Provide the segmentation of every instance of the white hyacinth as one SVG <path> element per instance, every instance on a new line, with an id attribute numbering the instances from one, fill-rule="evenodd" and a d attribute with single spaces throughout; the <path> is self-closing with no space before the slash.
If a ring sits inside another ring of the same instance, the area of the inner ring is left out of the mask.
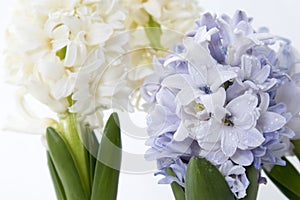
<path id="1" fill-rule="evenodd" d="M 125 13 L 119 7 L 121 2 L 113 0 L 37 0 L 30 1 L 19 0 L 17 8 L 13 16 L 13 21 L 6 34 L 5 65 L 8 81 L 26 89 L 27 93 L 31 95 L 47 106 L 53 111 L 61 115 L 70 112 L 87 115 L 92 114 L 99 108 L 110 108 L 112 99 L 118 99 L 124 104 L 124 99 L 128 99 L 128 92 L 125 81 L 121 80 L 126 64 L 123 60 L 113 61 L 124 53 L 128 38 L 124 32 Z M 91 104 L 91 99 L 95 100 Z"/>

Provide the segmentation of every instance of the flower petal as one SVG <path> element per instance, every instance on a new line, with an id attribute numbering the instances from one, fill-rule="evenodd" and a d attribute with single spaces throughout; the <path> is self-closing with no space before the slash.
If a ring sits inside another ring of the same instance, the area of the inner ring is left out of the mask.
<path id="1" fill-rule="evenodd" d="M 235 153 L 231 158 L 231 160 L 237 164 L 244 166 L 250 166 L 252 163 L 254 159 L 254 157 L 251 151 L 247 150 L 248 151 L 243 151 L 238 149 Z"/>
<path id="2" fill-rule="evenodd" d="M 223 129 L 223 133 L 221 137 L 221 146 L 222 150 L 226 156 L 227 156 L 231 157 L 235 152 L 237 148 L 238 144 L 238 136 L 236 130 L 233 128 L 227 127 L 229 128 L 225 127 Z"/>
<path id="3" fill-rule="evenodd" d="M 174 137 L 173 137 L 175 141 L 182 141 L 188 137 L 189 135 L 189 133 L 183 121 L 181 121 L 179 126 L 177 130 L 174 134 Z"/>
<path id="4" fill-rule="evenodd" d="M 286 119 L 282 116 L 276 113 L 272 112 L 265 112 L 263 113 L 262 113 L 258 121 L 258 124 L 260 128 L 261 128 L 263 132 L 272 132 L 277 130 L 283 127 L 286 123 Z"/>
<path id="5" fill-rule="evenodd" d="M 256 128 L 252 128 L 252 129 L 244 131 L 242 131 L 242 130 L 238 132 L 239 144 L 239 148 L 243 148 L 242 149 L 249 147 L 253 148 L 257 147 L 262 144 L 265 140 L 262 133 L 259 132 Z"/>
<path id="6" fill-rule="evenodd" d="M 239 118 L 241 118 L 252 113 L 256 107 L 258 103 L 258 100 L 256 96 L 249 94 L 244 94 L 234 99 L 228 103 L 226 107 L 234 117 Z"/>
<path id="7" fill-rule="evenodd" d="M 177 74 L 169 76 L 162 81 L 161 85 L 165 87 L 167 87 L 179 89 L 189 88 L 193 88 L 195 87 L 192 81 L 188 75 L 184 74 Z"/>
<path id="8" fill-rule="evenodd" d="M 94 23 L 96 24 L 91 24 L 89 27 L 88 34 L 87 32 L 86 40 L 87 44 L 92 45 L 96 45 L 104 42 L 108 40 L 111 35 L 113 34 L 113 30 L 111 26 L 111 25 L 106 24 L 102 23 Z"/>

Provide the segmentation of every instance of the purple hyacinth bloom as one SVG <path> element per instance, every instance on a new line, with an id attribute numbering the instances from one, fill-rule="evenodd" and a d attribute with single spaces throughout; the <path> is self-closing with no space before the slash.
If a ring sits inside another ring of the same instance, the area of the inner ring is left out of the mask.
<path id="1" fill-rule="evenodd" d="M 291 153 L 292 146 L 290 140 L 294 138 L 300 138 L 300 109 L 299 105 L 300 97 L 300 74 L 295 74 L 299 69 L 299 56 L 292 47 L 290 41 L 278 36 L 270 34 L 266 28 L 255 30 L 251 24 L 252 20 L 242 11 L 237 11 L 232 18 L 226 15 L 218 16 L 206 13 L 196 22 L 197 28 L 187 33 L 182 43 L 175 48 L 175 52 L 162 59 L 154 59 L 154 74 L 146 79 L 141 90 L 142 95 L 149 105 L 148 126 L 149 140 L 145 143 L 150 147 L 145 156 L 148 160 L 157 160 L 159 174 L 164 176 L 160 183 L 170 183 L 175 181 L 185 188 L 185 175 L 187 165 L 192 156 L 204 157 L 219 168 L 234 195 L 239 199 L 245 197 L 249 181 L 245 172 L 247 166 L 253 165 L 260 172 L 263 166 L 269 169 L 275 165 L 286 165 L 282 157 Z M 167 171 L 168 167 L 174 170 L 176 177 L 168 176 Z M 264 182 L 265 178 L 258 176 L 257 182 Z"/>

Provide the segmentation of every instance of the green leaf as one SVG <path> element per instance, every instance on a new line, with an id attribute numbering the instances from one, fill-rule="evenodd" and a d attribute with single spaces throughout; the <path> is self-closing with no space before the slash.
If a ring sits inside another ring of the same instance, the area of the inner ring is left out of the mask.
<path id="1" fill-rule="evenodd" d="M 97 160 L 93 185 L 92 194 L 91 200 L 115 200 L 117 196 L 118 183 L 119 177 L 119 171 L 121 164 L 121 158 L 122 154 L 121 149 L 121 136 L 118 117 L 117 113 L 113 113 L 109 118 L 105 127 L 104 131 L 99 148 Z"/>
<path id="2" fill-rule="evenodd" d="M 300 159 L 300 140 L 292 140 L 292 142 L 294 145 L 294 149 L 293 150 L 299 161 Z"/>
<path id="3" fill-rule="evenodd" d="M 59 177 L 56 170 L 53 162 L 49 153 L 48 151 L 47 154 L 48 166 L 52 180 L 56 194 L 58 200 L 66 200 L 66 198 L 63 186 Z"/>
<path id="4" fill-rule="evenodd" d="M 93 131 L 90 127 L 90 126 L 86 124 L 81 126 L 80 125 L 81 130 L 80 133 L 86 148 L 88 156 L 88 163 L 89 173 L 90 185 L 92 186 L 94 178 L 94 173 L 96 165 L 97 158 L 96 158 L 98 153 L 99 143 L 94 132 Z"/>
<path id="5" fill-rule="evenodd" d="M 76 120 L 76 116 L 74 114 L 68 113 L 64 118 L 60 118 L 59 130 L 61 135 L 65 142 L 73 159 L 83 186 L 84 190 L 87 195 L 87 198 L 91 197 L 90 196 L 90 189 L 91 191 L 90 180 L 88 162 L 88 155 L 85 146 L 83 145 L 81 140 L 79 136 L 78 129 L 79 125 Z"/>
<path id="6" fill-rule="evenodd" d="M 145 25 L 144 28 L 146 35 L 150 43 L 150 46 L 155 50 L 162 50 L 163 48 L 163 47 L 160 42 L 161 38 L 162 32 L 160 24 L 155 21 L 152 16 L 149 16 L 149 19 L 148 24 Z"/>
<path id="7" fill-rule="evenodd" d="M 224 177 L 216 167 L 204 158 L 191 157 L 193 158 L 189 162 L 187 170 L 186 179 L 186 186 L 185 188 L 186 200 L 222 200 L 226 199 L 227 200 L 233 200 L 235 199 Z"/>
<path id="8" fill-rule="evenodd" d="M 185 195 L 184 190 L 178 183 L 174 182 L 172 184 L 171 182 L 171 186 L 175 199 L 178 200 L 185 200 Z M 170 168 L 168 168 L 167 171 L 168 175 L 176 177 L 176 175 L 172 169 Z"/>
<path id="9" fill-rule="evenodd" d="M 286 197 L 288 197 L 288 199 L 293 200 L 298 200 L 300 199 L 299 196 L 296 195 L 284 186 L 275 180 L 276 179 L 270 178 L 272 181 L 278 188 L 283 194 L 285 194 Z"/>
<path id="10" fill-rule="evenodd" d="M 250 184 L 247 189 L 246 194 L 247 192 L 247 196 L 242 200 L 255 200 L 257 199 L 258 187 L 259 185 L 258 180 L 259 176 L 258 172 L 255 168 L 254 166 L 249 166 L 251 167 L 246 167 L 246 171 L 247 177 L 250 183 Z"/>
<path id="11" fill-rule="evenodd" d="M 53 128 L 47 128 L 46 137 L 50 156 L 54 164 L 54 166 L 60 179 L 64 189 L 66 197 L 66 199 L 75 200 L 88 200 L 87 196 L 83 188 L 83 186 L 76 167 L 72 157 L 65 142 Z"/>
<path id="12" fill-rule="evenodd" d="M 61 59 L 59 60 L 63 60 L 64 59 L 66 54 L 67 46 L 64 47 L 56 52 L 56 56 L 57 56 Z"/>
<path id="13" fill-rule="evenodd" d="M 266 169 L 265 171 L 268 176 L 274 183 L 287 197 L 292 196 L 297 196 L 299 200 L 300 198 L 300 175 L 299 173 L 291 163 L 285 158 L 283 158 L 286 162 L 286 166 L 279 166 L 277 165 L 272 168 L 270 172 L 269 173 Z"/>

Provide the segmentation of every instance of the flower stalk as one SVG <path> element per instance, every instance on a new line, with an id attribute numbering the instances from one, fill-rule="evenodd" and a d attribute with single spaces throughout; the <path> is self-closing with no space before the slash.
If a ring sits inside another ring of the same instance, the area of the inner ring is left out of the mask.
<path id="1" fill-rule="evenodd" d="M 78 125 L 74 114 L 70 114 L 60 120 L 60 123 L 56 130 L 48 127 L 46 136 L 48 147 L 48 165 L 58 200 L 115 200 L 117 196 L 118 183 L 120 166 L 121 166 L 121 137 L 118 116 L 115 112 L 110 117 L 106 124 L 100 145 L 99 144 L 93 131 L 90 130 L 89 126 L 85 126 L 83 129 Z M 82 139 L 80 136 L 82 133 Z"/>
<path id="2" fill-rule="evenodd" d="M 89 198 L 90 194 L 90 186 L 88 169 L 87 162 L 88 158 L 87 151 L 85 147 L 82 143 L 77 128 L 78 125 L 76 119 L 76 115 L 71 113 L 68 113 L 65 117 L 60 119 L 58 129 L 67 146 L 72 157 L 79 174 L 82 183 L 85 191 L 85 192 Z"/>

